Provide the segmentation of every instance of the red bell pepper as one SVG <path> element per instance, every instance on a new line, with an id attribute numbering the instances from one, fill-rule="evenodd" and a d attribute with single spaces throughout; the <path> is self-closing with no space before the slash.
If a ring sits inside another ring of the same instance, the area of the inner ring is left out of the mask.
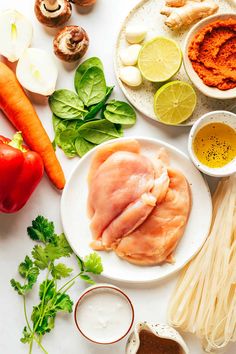
<path id="1" fill-rule="evenodd" d="M 27 146 L 23 145 L 23 139 L 21 133 L 19 132 L 14 135 L 13 140 L 0 136 L 0 212 L 5 213 L 14 213 L 21 209 L 25 204 L 33 192 L 43 176 L 44 169 L 42 160 L 39 154 L 30 150 Z"/>

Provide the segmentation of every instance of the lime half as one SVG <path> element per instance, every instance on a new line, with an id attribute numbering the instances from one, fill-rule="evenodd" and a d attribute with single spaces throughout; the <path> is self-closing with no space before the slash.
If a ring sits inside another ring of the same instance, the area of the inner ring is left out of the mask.
<path id="1" fill-rule="evenodd" d="M 154 110 L 158 120 L 164 123 L 171 125 L 176 125 L 181 123 L 188 119 L 192 114 L 195 108 L 197 100 L 196 94 L 192 86 L 186 82 L 178 81 L 174 81 L 166 84 L 161 87 L 156 93 L 154 97 Z"/>
<path id="2" fill-rule="evenodd" d="M 168 80 L 178 72 L 181 66 L 182 62 L 182 53 L 180 48 L 176 42 L 168 38 L 162 37 L 156 37 L 150 41 L 145 44 L 142 48 L 139 54 L 138 62 L 138 66 L 143 76 L 148 80 L 154 82 L 163 82 Z"/>

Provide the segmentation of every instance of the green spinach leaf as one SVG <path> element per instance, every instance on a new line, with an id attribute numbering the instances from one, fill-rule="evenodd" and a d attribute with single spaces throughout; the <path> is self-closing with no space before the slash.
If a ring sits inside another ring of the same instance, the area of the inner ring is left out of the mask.
<path id="1" fill-rule="evenodd" d="M 83 103 L 76 93 L 66 89 L 62 89 L 54 92 L 49 98 L 49 105 L 53 113 L 57 116 L 64 119 L 83 119 L 83 118 L 87 113 L 87 112 L 84 108 L 84 107 Z"/>
<path id="2" fill-rule="evenodd" d="M 80 135 L 81 136 L 88 141 L 94 144 L 101 144 L 101 143 L 112 139 L 117 138 L 122 136 L 122 133 L 117 130 L 115 125 L 112 123 L 104 119 L 101 120 L 88 122 L 82 125 L 78 130 Z"/>
<path id="3" fill-rule="evenodd" d="M 103 65 L 100 59 L 96 57 L 91 57 L 85 61 L 80 65 L 79 66 L 76 71 L 74 80 L 74 84 L 76 92 L 78 92 L 78 87 L 81 79 L 84 74 L 89 68 L 93 67 L 97 67 L 101 69 L 103 72 Z"/>
<path id="4" fill-rule="evenodd" d="M 108 103 L 103 113 L 103 114 L 106 119 L 113 123 L 123 124 L 128 125 L 132 125 L 136 123 L 136 114 L 134 110 L 128 103 L 120 101 L 113 100 L 109 102 Z"/>
<path id="5" fill-rule="evenodd" d="M 80 83 L 79 81 L 78 90 L 78 94 L 81 100 L 83 101 L 84 105 L 88 107 L 94 105 L 98 103 L 104 99 L 106 95 L 106 83 L 103 71 L 100 68 L 96 67 L 90 67 L 92 68 L 88 69 L 82 77 Z"/>
<path id="6" fill-rule="evenodd" d="M 97 113 L 103 108 L 107 100 L 110 96 L 114 88 L 114 86 L 110 87 L 107 87 L 106 90 L 106 95 L 104 99 L 100 102 L 98 104 L 94 105 L 89 108 L 89 111 L 83 119 L 87 121 L 90 120 L 96 117 Z"/>
<path id="7" fill-rule="evenodd" d="M 75 141 L 75 147 L 77 154 L 81 157 L 83 156 L 89 151 L 97 145 L 88 141 L 81 137 L 78 137 Z"/>
<path id="8" fill-rule="evenodd" d="M 77 153 L 75 147 L 75 140 L 78 136 L 78 132 L 77 131 L 73 129 L 68 128 L 66 129 L 60 133 L 59 138 L 58 136 L 59 141 L 58 145 L 62 148 L 67 157 L 73 157 L 77 155 Z"/>

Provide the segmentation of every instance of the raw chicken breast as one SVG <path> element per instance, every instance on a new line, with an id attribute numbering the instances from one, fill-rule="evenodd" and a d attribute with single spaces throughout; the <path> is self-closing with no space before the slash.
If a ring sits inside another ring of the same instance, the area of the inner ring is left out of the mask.
<path id="1" fill-rule="evenodd" d="M 191 204 L 191 200 L 188 182 L 187 181 L 183 174 L 176 170 L 168 168 L 168 172 L 170 179 L 169 187 L 165 198 L 162 203 L 157 205 L 144 223 L 133 232 L 127 236 L 121 239 L 120 243 L 114 249 L 118 256 L 132 263 L 142 265 L 154 265 L 159 264 L 165 261 L 170 261 L 172 253 L 183 235 L 188 220 Z"/>
<path id="2" fill-rule="evenodd" d="M 140 147 L 136 140 L 131 140 L 127 142 L 117 142 L 106 145 L 99 149 L 93 160 L 89 176 L 89 180 L 90 188 L 88 202 L 89 213 L 91 218 L 91 229 L 94 240 L 91 245 L 95 250 L 109 249 L 113 248 L 119 243 L 120 239 L 142 224 L 155 207 L 156 203 L 164 198 L 168 188 L 169 183 L 169 179 L 166 168 L 158 161 L 154 164 L 147 158 L 139 154 Z"/>

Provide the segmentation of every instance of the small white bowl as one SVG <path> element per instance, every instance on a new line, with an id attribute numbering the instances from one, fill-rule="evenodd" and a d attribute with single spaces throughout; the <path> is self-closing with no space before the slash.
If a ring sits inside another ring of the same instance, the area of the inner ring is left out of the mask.
<path id="1" fill-rule="evenodd" d="M 212 98 L 221 99 L 231 99 L 236 98 L 236 88 L 231 89 L 223 91 L 223 90 L 205 85 L 202 80 L 195 71 L 190 60 L 188 56 L 188 49 L 191 42 L 194 36 L 204 27 L 209 24 L 218 20 L 225 20 L 229 18 L 236 18 L 236 13 L 225 13 L 223 14 L 218 14 L 210 16 L 202 20 L 193 26 L 189 32 L 185 40 L 183 54 L 183 61 L 186 72 L 193 84 L 205 95 Z"/>
<path id="2" fill-rule="evenodd" d="M 148 322 L 141 322 L 136 324 L 134 330 L 131 334 L 128 340 L 126 347 L 126 354 L 136 354 L 139 348 L 140 344 L 140 339 L 139 335 L 142 330 L 146 330 L 149 331 L 156 336 L 160 338 L 167 339 L 171 340 L 179 344 L 179 345 L 181 349 L 181 354 L 189 354 L 189 350 L 186 344 L 180 334 L 173 328 L 166 324 L 152 324 Z"/>
<path id="3" fill-rule="evenodd" d="M 134 319 L 134 309 L 130 299 L 122 290 L 115 286 L 108 284 L 97 284 L 86 289 L 82 294 L 76 304 L 74 312 L 74 318 L 78 331 L 88 340 L 97 344 L 112 344 L 117 342 L 124 338 L 130 331 L 132 327 Z M 123 323 L 118 324 L 120 319 Z M 112 319 L 114 319 L 113 324 Z"/>
<path id="4" fill-rule="evenodd" d="M 189 154 L 195 166 L 202 172 L 208 175 L 215 177 L 223 177 L 228 176 L 236 172 L 236 157 L 231 162 L 224 166 L 220 168 L 211 168 L 201 163 L 196 156 L 194 152 L 193 146 L 193 142 L 198 131 L 204 126 L 210 123 L 223 123 L 227 125 L 236 130 L 236 114 L 228 111 L 214 111 L 206 114 L 201 117 L 193 126 L 190 132 L 188 143 L 188 148 Z"/>

